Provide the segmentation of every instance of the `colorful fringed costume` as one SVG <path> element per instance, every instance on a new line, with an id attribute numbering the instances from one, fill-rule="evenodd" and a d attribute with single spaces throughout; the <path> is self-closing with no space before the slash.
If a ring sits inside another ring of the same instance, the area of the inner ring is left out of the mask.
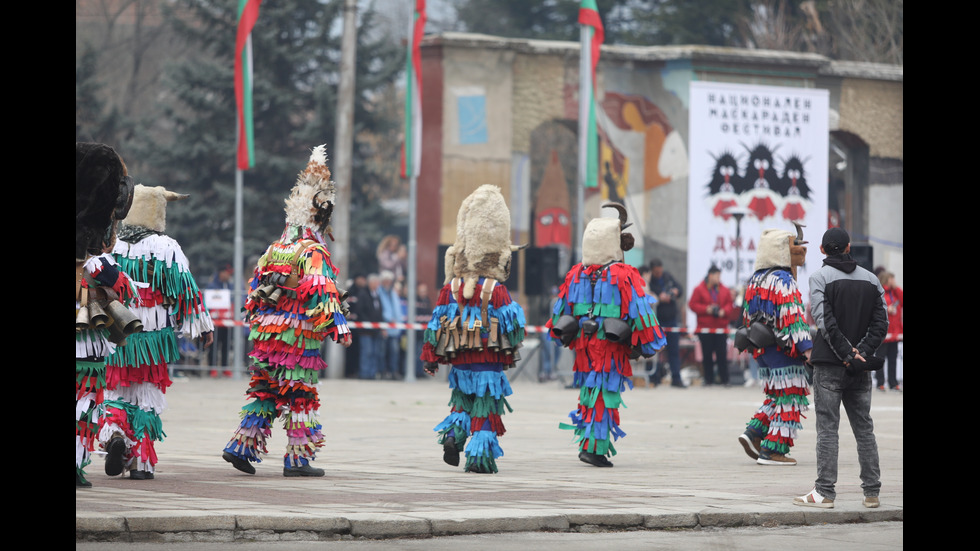
<path id="1" fill-rule="evenodd" d="M 653 304 L 645 294 L 645 283 L 636 268 L 621 262 L 599 265 L 576 264 L 566 276 L 551 318 L 546 325 L 549 329 L 559 327 L 563 315 L 575 318 L 571 340 L 567 333 L 563 343 L 574 352 L 573 385 L 580 390 L 578 407 L 569 414 L 573 424 L 560 424 L 561 428 L 574 430 L 580 451 L 590 455 L 582 456 L 607 466 L 604 460 L 594 458 L 617 455 L 612 441 L 627 435 L 620 427 L 619 407 L 623 405 L 621 393 L 628 387 L 632 388 L 631 354 L 650 357 L 666 345 L 666 336 L 656 317 Z M 606 319 L 623 320 L 629 328 L 628 335 L 616 335 L 618 342 L 609 336 L 604 323 Z M 583 329 L 583 322 L 596 322 L 596 332 L 588 334 Z M 552 339 L 563 341 L 552 331 L 548 331 Z"/>
<path id="2" fill-rule="evenodd" d="M 751 438 L 761 438 L 760 449 L 783 455 L 789 453 L 801 424 L 802 413 L 808 409 L 809 388 L 803 363 L 803 353 L 813 347 L 801 294 L 790 270 L 758 270 L 749 279 L 744 298 L 744 318 L 746 325 L 752 320 L 762 320 L 774 329 L 779 344 L 762 349 L 754 349 L 752 353 L 759 363 L 759 377 L 763 384 L 765 400 L 746 426 Z"/>
<path id="3" fill-rule="evenodd" d="M 754 273 L 749 279 L 744 295 L 743 318 L 744 326 L 757 336 L 745 340 L 736 335 L 736 348 L 750 350 L 759 365 L 759 377 L 763 384 L 765 399 L 749 422 L 739 441 L 747 455 L 763 465 L 791 466 L 796 464 L 796 460 L 787 456 L 802 425 L 802 413 L 808 409 L 809 384 L 804 363 L 805 355 L 813 345 L 802 297 L 796 282 L 796 269 L 805 262 L 806 250 L 801 225 L 797 224 L 797 235 L 783 230 L 773 229 L 764 230 L 758 242 Z M 762 327 L 764 331 L 751 331 Z"/>
<path id="4" fill-rule="evenodd" d="M 76 142 L 76 185 L 75 276 L 76 310 L 75 324 L 76 338 L 76 423 L 75 450 L 76 488 L 87 488 L 93 486 L 85 477 L 84 469 L 91 461 L 97 439 L 98 423 L 101 416 L 106 382 L 105 358 L 113 353 L 117 344 L 124 342 L 127 337 L 142 330 L 142 326 L 126 307 L 137 298 L 136 289 L 129 277 L 118 269 L 110 253 L 115 241 L 117 223 L 128 215 L 133 202 L 134 182 L 121 156 L 111 147 L 105 144 L 89 142 Z"/>
<path id="5" fill-rule="evenodd" d="M 463 295 L 464 279 L 455 278 L 441 290 L 425 333 L 421 356 L 422 362 L 452 364 L 447 378 L 452 391 L 449 403 L 452 412 L 433 429 L 439 433 L 438 444 L 464 451 L 466 459 L 464 470 L 468 472 L 498 473 L 496 459 L 504 454 L 498 440 L 506 431 L 501 418 L 505 409 L 512 411 L 506 399 L 512 392 L 505 370 L 519 358 L 518 350 L 525 336 L 525 315 L 520 305 L 512 300 L 507 288 L 492 279 L 479 278 L 469 299 Z"/>
<path id="6" fill-rule="evenodd" d="M 324 438 L 318 418 L 319 402 L 317 387 L 319 372 L 327 367 L 320 351 L 324 339 L 328 337 L 338 342 L 349 337 L 350 331 L 341 309 L 340 294 L 335 284 L 337 271 L 325 246 L 309 231 L 288 225 L 280 241 L 272 244 L 261 258 L 251 281 L 251 293 L 245 305 L 251 328 L 249 339 L 254 346 L 250 355 L 253 359 L 251 384 L 247 394 L 253 400 L 242 409 L 242 422 L 224 451 L 253 462 L 261 462 L 260 454 L 267 454 L 266 439 L 271 436 L 272 421 L 282 415 L 288 440 L 284 460 L 285 467 L 300 467 L 312 461 Z M 255 293 L 272 276 L 279 274 L 288 276 L 292 270 L 298 277 L 298 285 L 292 290 L 285 290 L 273 305 Z"/>
<path id="7" fill-rule="evenodd" d="M 111 255 L 104 254 L 99 256 L 93 256 L 84 261 L 76 282 L 80 292 L 76 300 L 76 444 L 75 452 L 76 478 L 84 485 L 88 484 L 84 477 L 84 469 L 90 462 L 97 440 L 99 421 L 102 414 L 106 376 L 105 358 L 113 354 L 119 336 L 114 336 L 110 328 L 78 323 L 78 312 L 99 301 L 96 297 L 101 294 L 104 298 L 107 289 L 122 305 L 127 305 L 136 299 L 136 289 L 129 277 L 119 270 Z"/>
<path id="8" fill-rule="evenodd" d="M 253 474 L 252 462 L 261 462 L 261 456 L 268 453 L 266 442 L 271 435 L 273 421 L 281 415 L 287 438 L 284 457 L 284 476 L 323 476 L 324 472 L 310 465 L 325 440 L 319 418 L 318 376 L 327 366 L 321 354 L 321 346 L 326 338 L 348 346 L 351 339 L 342 298 L 343 293 L 335 284 L 339 272 L 331 262 L 323 234 L 329 234 L 329 213 L 319 214 L 321 208 L 332 208 L 333 190 L 323 145 L 315 148 L 309 163 L 287 201 L 287 225 L 279 240 L 271 244 L 258 262 L 250 283 L 251 291 L 245 305 L 252 346 L 251 382 L 246 394 L 252 400 L 241 409 L 241 423 L 224 449 L 223 457 L 241 471 Z"/>
<path id="9" fill-rule="evenodd" d="M 143 201 L 153 202 L 153 196 L 164 188 L 147 188 L 137 185 L 132 213 L 119 228 L 119 237 L 113 251 L 114 258 L 121 268 L 137 282 L 141 302 L 130 309 L 143 323 L 143 332 L 133 335 L 107 359 L 107 397 L 104 416 L 100 423 L 99 443 L 108 453 L 105 472 L 111 476 L 130 472 L 131 479 L 152 479 L 158 459 L 154 442 L 163 440 L 165 436 L 160 415 L 167 407 L 165 394 L 171 382 L 168 364 L 179 360 L 178 330 L 189 339 L 199 339 L 213 332 L 214 327 L 200 291 L 189 268 L 188 260 L 177 242 L 157 229 L 133 224 L 133 215 L 142 212 Z M 113 438 L 120 438 L 124 445 L 114 449 Z"/>
<path id="10" fill-rule="evenodd" d="M 448 380 L 452 392 L 450 401 L 451 413 L 433 429 L 439 433 L 438 441 L 443 447 L 443 460 L 454 467 L 459 465 L 459 451 L 465 451 L 465 472 L 498 473 L 496 459 L 504 454 L 497 439 L 505 433 L 501 417 L 506 409 L 512 412 L 505 398 L 513 393 L 504 371 L 518 360 L 525 332 L 525 315 L 520 305 L 512 300 L 503 282 L 509 279 L 513 251 L 519 248 L 511 245 L 509 209 L 498 187 L 486 183 L 480 186 L 464 199 L 457 214 L 456 241 L 447 249 L 444 262 L 447 276 L 425 333 L 421 355 L 424 371 L 433 376 L 441 364 L 451 364 Z"/>

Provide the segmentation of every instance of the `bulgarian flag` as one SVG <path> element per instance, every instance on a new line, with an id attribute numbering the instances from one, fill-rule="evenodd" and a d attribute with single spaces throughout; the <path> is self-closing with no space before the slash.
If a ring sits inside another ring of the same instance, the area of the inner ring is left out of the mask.
<path id="1" fill-rule="evenodd" d="M 600 47 L 604 40 L 604 29 L 595 0 L 581 0 L 578 18 L 578 22 L 582 25 L 581 44 L 583 63 L 580 69 L 580 102 L 588 102 L 580 107 L 580 130 L 580 162 L 585 171 L 582 177 L 584 187 L 598 187 L 599 159 L 596 115 L 595 82 L 596 68 L 600 54 Z"/>
<path id="2" fill-rule="evenodd" d="M 406 58 L 405 122 L 405 137 L 401 153 L 401 177 L 406 178 L 417 177 L 420 169 L 422 124 L 421 101 L 422 86 L 421 71 L 421 59 L 420 44 L 424 35 L 424 29 L 426 21 L 425 0 L 416 0 L 409 36 L 409 45 Z"/>
<path id="3" fill-rule="evenodd" d="M 238 23 L 235 54 L 235 92 L 237 111 L 237 167 L 242 170 L 247 170 L 254 166 L 254 146 L 252 112 L 252 75 L 251 32 L 259 14 L 259 7 L 262 0 L 238 0 Z"/>

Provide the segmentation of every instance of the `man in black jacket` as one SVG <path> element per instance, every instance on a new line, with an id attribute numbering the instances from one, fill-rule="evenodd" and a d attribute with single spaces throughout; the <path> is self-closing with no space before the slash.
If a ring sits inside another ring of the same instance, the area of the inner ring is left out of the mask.
<path id="1" fill-rule="evenodd" d="M 887 333 L 888 323 L 883 289 L 877 277 L 859 266 L 850 255 L 849 235 L 842 228 L 830 228 L 823 236 L 821 250 L 826 256 L 822 267 L 809 277 L 811 314 L 818 330 L 809 359 L 813 367 L 813 390 L 816 415 L 817 440 L 816 444 L 817 476 L 814 489 L 806 495 L 794 498 L 796 505 L 826 508 L 833 508 L 838 470 L 838 435 L 841 403 L 846 412 L 856 440 L 865 507 L 874 508 L 879 506 L 880 477 L 879 458 L 870 410 L 871 404 L 871 380 L 866 359 L 871 359 Z"/>
<path id="2" fill-rule="evenodd" d="M 679 319 L 677 303 L 684 295 L 683 288 L 669 272 L 665 271 L 662 260 L 655 258 L 650 263 L 651 274 L 648 286 L 649 290 L 658 300 L 656 308 L 656 314 L 659 322 L 666 332 L 666 343 L 667 360 L 671 374 L 671 387 L 685 388 L 680 372 L 680 350 L 679 346 L 681 334 L 677 330 Z M 656 372 L 653 376 L 655 383 L 659 384 L 664 375 L 663 366 L 663 355 L 657 361 L 659 365 Z"/>

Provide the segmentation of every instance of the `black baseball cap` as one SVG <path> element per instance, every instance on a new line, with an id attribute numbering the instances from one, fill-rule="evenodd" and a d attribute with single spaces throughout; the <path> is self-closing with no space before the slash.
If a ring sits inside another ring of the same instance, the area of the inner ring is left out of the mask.
<path id="1" fill-rule="evenodd" d="M 850 237 L 846 231 L 839 227 L 835 227 L 827 230 L 823 235 L 821 243 L 826 253 L 831 254 L 838 253 L 842 253 L 850 242 Z"/>

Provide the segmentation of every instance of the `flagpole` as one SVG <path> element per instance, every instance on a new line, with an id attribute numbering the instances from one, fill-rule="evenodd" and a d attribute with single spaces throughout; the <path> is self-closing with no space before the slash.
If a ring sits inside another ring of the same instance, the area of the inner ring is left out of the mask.
<path id="1" fill-rule="evenodd" d="M 417 177 L 413 174 L 410 181 L 410 189 L 409 208 L 410 212 L 408 250 L 408 281 L 406 322 L 416 324 L 417 257 L 416 252 L 416 229 Z M 413 383 L 416 379 L 415 367 L 416 361 L 416 330 L 408 329 L 406 333 L 407 338 L 406 345 L 406 361 L 404 381 Z"/>
<path id="2" fill-rule="evenodd" d="M 578 180 L 576 188 L 577 211 L 575 216 L 576 254 L 574 258 L 581 259 L 582 255 L 582 244 L 584 220 L 585 216 L 584 207 L 584 189 L 586 184 L 588 164 L 589 113 L 591 97 L 591 46 L 592 28 L 583 24 L 580 28 L 580 69 L 578 143 Z"/>
<path id="3" fill-rule="evenodd" d="M 408 43 L 406 62 L 405 140 L 402 152 L 402 177 L 410 178 L 408 258 L 407 304 L 405 321 L 412 324 L 416 322 L 417 300 L 417 181 L 420 170 L 421 149 L 421 56 L 419 49 L 426 19 L 424 0 L 416 0 L 409 20 Z M 406 328 L 406 360 L 404 381 L 413 383 L 416 379 L 415 367 L 417 358 L 416 347 L 416 330 Z"/>
<path id="4" fill-rule="evenodd" d="M 231 295 L 231 304 L 234 324 L 230 330 L 233 335 L 233 360 L 232 379 L 237 380 L 241 378 L 240 370 L 244 365 L 243 357 L 244 347 L 244 334 L 239 324 L 242 320 L 241 306 L 243 289 L 243 236 L 242 232 L 243 224 L 243 172 L 240 168 L 236 168 L 235 183 L 235 229 L 233 267 L 234 271 L 233 284 Z"/>

